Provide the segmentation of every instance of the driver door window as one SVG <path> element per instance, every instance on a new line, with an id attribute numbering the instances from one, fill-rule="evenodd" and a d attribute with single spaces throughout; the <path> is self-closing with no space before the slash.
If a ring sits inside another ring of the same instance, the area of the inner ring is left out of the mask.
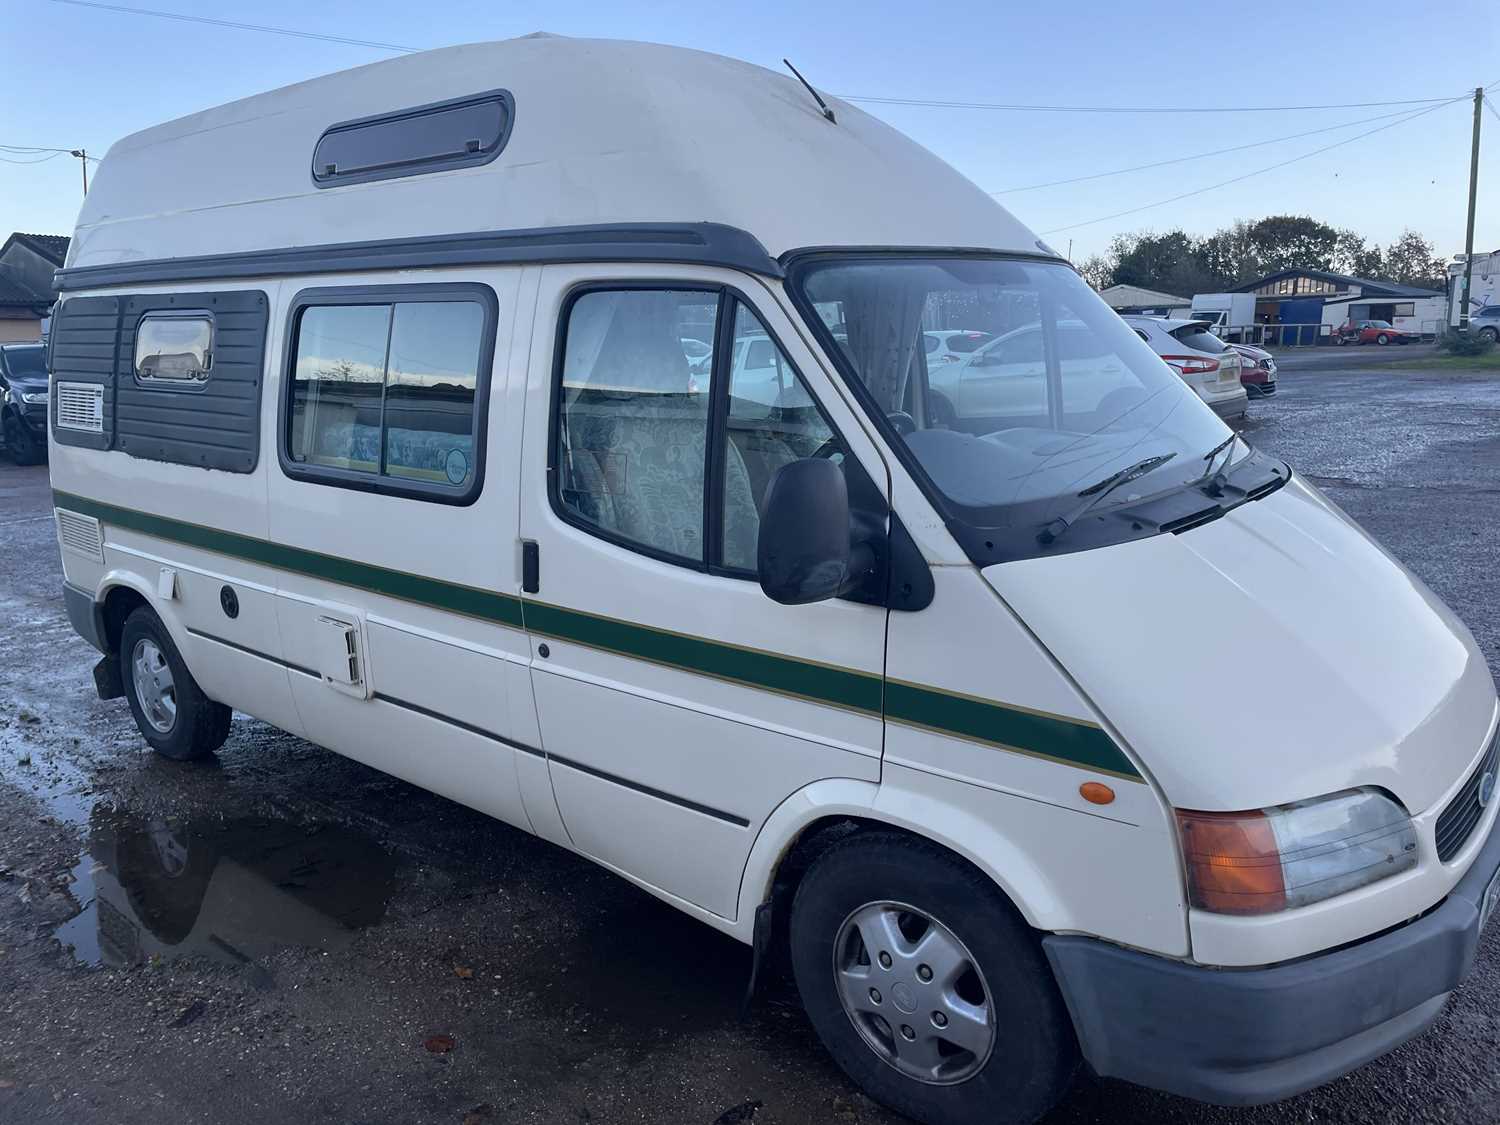
<path id="1" fill-rule="evenodd" d="M 634 287 L 583 291 L 569 303 L 556 398 L 553 508 L 570 523 L 626 548 L 690 568 L 755 577 L 760 517 L 769 481 L 784 464 L 816 455 L 843 461 L 842 446 L 788 358 L 753 311 L 726 291 Z M 719 340 L 721 318 L 732 318 L 725 363 L 712 355 L 696 366 L 682 340 Z"/>
<path id="2" fill-rule="evenodd" d="M 771 478 L 780 467 L 802 457 L 827 456 L 843 460 L 835 435 L 792 365 L 752 311 L 736 301 L 733 354 L 737 359 L 730 373 L 723 463 L 721 553 L 718 562 L 728 570 L 755 574 L 760 515 Z"/>

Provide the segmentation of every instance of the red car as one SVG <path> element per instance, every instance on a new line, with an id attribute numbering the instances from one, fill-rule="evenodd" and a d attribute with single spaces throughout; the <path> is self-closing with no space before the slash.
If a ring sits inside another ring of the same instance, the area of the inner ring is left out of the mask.
<path id="1" fill-rule="evenodd" d="M 1396 343 L 1405 344 L 1420 341 L 1421 335 L 1394 327 L 1386 320 L 1360 320 L 1358 321 L 1347 321 L 1334 332 L 1334 342 L 1340 345 L 1374 343 L 1381 345 Z"/>

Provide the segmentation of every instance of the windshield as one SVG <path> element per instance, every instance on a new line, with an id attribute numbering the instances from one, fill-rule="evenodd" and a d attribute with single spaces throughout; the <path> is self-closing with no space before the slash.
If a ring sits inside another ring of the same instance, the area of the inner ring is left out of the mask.
<path id="1" fill-rule="evenodd" d="M 1111 493 L 1100 508 L 1189 484 L 1203 472 L 1203 457 L 1231 433 L 1186 385 L 1066 264 L 1050 262 L 967 257 L 885 258 L 814 258 L 793 272 L 790 285 L 816 327 L 838 324 L 843 332 L 822 339 L 881 412 L 949 516 L 975 527 L 1010 528 L 1034 536 L 1037 527 L 1078 506 L 1080 492 L 1144 459 L 1174 455 L 1150 473 Z M 981 345 L 955 362 L 934 363 L 926 339 L 952 330 L 986 335 Z"/>
<path id="2" fill-rule="evenodd" d="M 4 355 L 6 368 L 14 376 L 21 378 L 46 378 L 45 355 L 45 348 L 37 346 L 7 348 Z"/>

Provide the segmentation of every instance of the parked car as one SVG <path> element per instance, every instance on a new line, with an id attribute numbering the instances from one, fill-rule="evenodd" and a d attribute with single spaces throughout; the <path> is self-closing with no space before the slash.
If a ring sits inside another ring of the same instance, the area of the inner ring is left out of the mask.
<path id="1" fill-rule="evenodd" d="M 992 334 L 984 331 L 943 329 L 924 331 L 924 344 L 929 370 L 941 364 L 959 363 L 992 338 Z"/>
<path id="2" fill-rule="evenodd" d="M 429 51 L 325 76 L 145 130 L 111 147 L 82 207 L 53 322 L 52 486 L 68 620 L 97 651 L 95 690 L 128 706 L 144 742 L 171 761 L 212 755 L 243 712 L 579 853 L 748 947 L 751 972 L 784 955 L 829 1057 L 875 1098 L 928 1125 L 1031 1121 L 1048 1111 L 1080 1069 L 1230 1105 L 1282 1099 L 1343 1075 L 1430 1027 L 1473 966 L 1500 869 L 1495 685 L 1473 636 L 1438 598 L 1285 463 L 1247 445 L 1193 396 L 1243 412 L 1239 357 L 1193 320 L 1120 320 L 1061 255 L 953 168 L 859 108 L 837 100 L 826 118 L 794 78 L 701 52 L 641 43 L 531 37 Z M 928 310 L 963 310 L 964 327 L 997 336 L 986 408 L 938 417 L 919 324 Z M 806 406 L 734 410 L 776 370 Z M 691 394 L 682 336 L 715 342 L 706 380 Z M 567 958 L 535 947 L 541 923 L 494 956 Z M 1239 690 L 1249 667 L 1274 674 L 1274 702 Z M 703 148 L 705 122 L 734 143 Z"/>
<path id="3" fill-rule="evenodd" d="M 1247 411 L 1248 394 L 1241 381 L 1242 359 L 1235 346 L 1226 344 L 1212 333 L 1209 322 L 1201 320 L 1150 317 L 1130 315 L 1122 318 L 1217 414 L 1226 418 L 1243 416 Z"/>
<path id="4" fill-rule="evenodd" d="M 1253 345 L 1232 343 L 1228 345 L 1241 355 L 1240 380 L 1250 398 L 1269 397 L 1276 393 L 1277 366 L 1271 352 Z"/>
<path id="5" fill-rule="evenodd" d="M 1334 341 L 1337 345 L 1374 343 L 1382 346 L 1394 343 L 1404 344 L 1420 342 L 1421 334 L 1395 328 L 1390 322 L 1383 320 L 1345 321 L 1334 333 Z"/>
<path id="6" fill-rule="evenodd" d="M 0 344 L 0 430 L 5 450 L 18 465 L 35 464 L 45 459 L 49 395 L 45 348 L 42 344 Z"/>
<path id="7" fill-rule="evenodd" d="M 1472 314 L 1469 321 L 1469 332 L 1486 339 L 1493 343 L 1500 339 L 1500 305 L 1488 305 Z"/>

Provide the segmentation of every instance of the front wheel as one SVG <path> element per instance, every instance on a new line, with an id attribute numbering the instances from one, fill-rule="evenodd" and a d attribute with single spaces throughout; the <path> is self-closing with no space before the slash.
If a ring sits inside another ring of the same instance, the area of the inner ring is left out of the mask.
<path id="1" fill-rule="evenodd" d="M 1493 327 L 1485 327 L 1478 332 L 1479 337 L 1486 340 L 1491 344 L 1495 344 L 1500 337 L 1500 331 Z"/>
<path id="2" fill-rule="evenodd" d="M 1071 1024 L 1038 941 L 990 879 L 957 857 L 925 841 L 884 832 L 850 837 L 824 853 L 805 876 L 794 901 L 790 925 L 791 959 L 804 1006 L 825 1047 L 848 1075 L 875 1099 L 926 1125 L 995 1125 L 1033 1121 L 1058 1102 L 1076 1069 L 1078 1054 Z"/>
<path id="3" fill-rule="evenodd" d="M 119 654 L 130 708 L 144 738 L 158 753 L 175 760 L 190 760 L 208 756 L 225 741 L 230 727 L 231 708 L 207 698 L 189 672 L 165 627 L 151 609 L 143 605 L 131 612 L 122 628 Z"/>

